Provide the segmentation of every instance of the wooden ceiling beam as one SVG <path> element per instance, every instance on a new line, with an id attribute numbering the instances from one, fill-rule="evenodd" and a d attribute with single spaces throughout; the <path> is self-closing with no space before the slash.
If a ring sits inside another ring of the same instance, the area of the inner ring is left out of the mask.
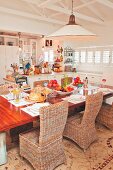
<path id="1" fill-rule="evenodd" d="M 102 24 L 104 23 L 100 20 L 93 17 L 87 16 L 87 15 L 76 12 L 74 12 L 74 15 L 79 18 L 85 20 L 96 23 Z M 55 5 L 48 5 L 44 7 L 58 12 L 59 12 L 69 15 L 71 14 L 71 10 L 66 9 Z"/>
<path id="2" fill-rule="evenodd" d="M 91 3 L 87 5 L 86 8 L 87 8 L 92 12 L 100 19 L 103 21 L 103 17 L 101 13 L 100 15 L 100 13 L 97 9 L 93 7 Z M 83 2 L 85 6 L 86 2 L 85 0 L 81 0 L 81 2 Z"/>
<path id="3" fill-rule="evenodd" d="M 113 2 L 112 2 L 108 0 L 97 0 L 97 2 L 108 7 L 113 9 Z"/>
<path id="4" fill-rule="evenodd" d="M 45 0 L 45 1 L 39 4 L 40 5 L 37 5 L 41 7 L 52 3 L 52 4 L 58 2 L 60 0 Z"/>
<path id="5" fill-rule="evenodd" d="M 38 2 L 36 1 L 38 0 L 23 0 L 21 1 L 25 1 L 25 2 L 37 5 L 39 7 L 43 7 L 44 6 L 52 3 L 52 4 L 57 2 L 61 0 L 45 0 L 45 1 L 40 3 Z"/>
<path id="6" fill-rule="evenodd" d="M 59 20 L 53 19 L 48 17 L 35 15 L 27 12 L 19 11 L 21 10 L 16 10 L 4 7 L 0 6 L 0 12 L 4 12 L 9 14 L 13 14 L 19 16 L 33 19 L 38 20 L 44 21 L 57 24 L 61 25 L 65 25 L 67 23 Z"/>
<path id="7" fill-rule="evenodd" d="M 80 9 L 84 7 L 86 7 L 90 5 L 95 3 L 97 1 L 95 0 L 91 0 L 93 1 L 91 1 L 86 2 L 85 0 L 85 3 L 76 7 L 73 8 L 75 9 Z"/>

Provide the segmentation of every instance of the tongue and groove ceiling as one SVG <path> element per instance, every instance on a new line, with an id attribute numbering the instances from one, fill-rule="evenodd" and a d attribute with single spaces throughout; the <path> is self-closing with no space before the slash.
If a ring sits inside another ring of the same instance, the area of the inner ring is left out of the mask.
<path id="1" fill-rule="evenodd" d="M 34 20 L 37 22 L 52 24 L 57 27 L 60 27 L 68 23 L 69 17 L 71 13 L 72 4 L 71 0 L 0 0 L 0 13 L 4 13 L 17 16 L 24 18 L 31 19 L 29 20 Z M 88 29 L 88 28 L 94 30 L 95 25 L 97 27 L 96 28 L 105 26 L 110 22 L 112 22 L 113 18 L 113 0 L 73 0 L 74 12 L 74 13 L 76 17 L 76 22 L 84 27 Z"/>

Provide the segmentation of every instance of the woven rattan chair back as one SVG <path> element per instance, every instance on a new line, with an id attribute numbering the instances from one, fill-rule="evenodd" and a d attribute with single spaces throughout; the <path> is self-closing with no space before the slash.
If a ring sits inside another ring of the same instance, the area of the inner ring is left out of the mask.
<path id="1" fill-rule="evenodd" d="M 96 120 L 97 122 L 105 126 L 109 129 L 113 131 L 113 102 L 112 104 L 112 105 L 111 105 L 104 103 L 103 104 L 100 110 Z"/>
<path id="2" fill-rule="evenodd" d="M 66 123 L 68 112 L 68 102 L 64 101 L 62 102 L 48 106 L 49 107 L 44 107 L 40 109 L 40 131 L 39 144 L 40 148 L 42 145 L 42 147 L 47 145 L 55 141 L 60 139 L 61 137 L 62 139 L 62 134 Z"/>
<path id="3" fill-rule="evenodd" d="M 96 125 L 95 124 L 95 120 L 98 113 L 101 107 L 103 100 L 103 96 L 102 92 L 98 92 L 98 93 L 92 95 L 88 95 L 86 99 L 85 111 L 83 117 L 81 124 L 85 125 L 90 124 Z"/>
<path id="4" fill-rule="evenodd" d="M 5 84 L 0 86 L 0 95 L 5 94 L 9 92 L 9 87 L 16 88 L 18 85 L 15 83 L 11 83 L 9 84 Z"/>
<path id="5" fill-rule="evenodd" d="M 110 111 L 113 115 L 113 102 L 110 110 Z"/>

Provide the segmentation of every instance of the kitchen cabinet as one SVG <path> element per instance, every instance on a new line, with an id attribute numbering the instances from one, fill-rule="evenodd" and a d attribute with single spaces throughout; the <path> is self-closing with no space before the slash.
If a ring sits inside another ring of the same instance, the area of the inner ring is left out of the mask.
<path id="1" fill-rule="evenodd" d="M 8 70 L 11 70 L 11 67 L 10 67 L 12 63 L 17 63 L 17 65 L 19 61 L 18 50 L 18 46 L 7 46 L 1 45 L 0 48 L 0 67 L 1 71 L 0 78 L 0 84 L 4 82 L 3 79 L 4 77 L 5 79 Z"/>
<path id="2" fill-rule="evenodd" d="M 18 40 L 19 38 L 15 36 L 4 35 L 0 35 L 0 45 L 13 46 L 18 46 Z"/>
<path id="3" fill-rule="evenodd" d="M 28 83 L 32 89 L 33 87 L 33 85 L 35 81 L 47 80 L 51 80 L 56 79 L 60 85 L 61 83 L 61 79 L 65 77 L 65 76 L 74 77 L 72 78 L 76 77 L 76 74 L 73 72 L 62 72 L 60 73 L 46 74 L 41 74 L 37 75 L 27 76 Z"/>
<path id="4" fill-rule="evenodd" d="M 65 69 L 63 70 L 68 71 L 66 72 L 72 71 L 73 66 L 74 62 L 73 64 L 74 60 L 74 50 L 72 48 L 68 47 L 67 46 L 64 50 L 64 67 Z"/>
<path id="5" fill-rule="evenodd" d="M 19 62 L 19 55 L 18 50 L 19 50 L 18 46 L 5 46 L 5 50 L 6 64 L 6 69 L 8 70 L 12 68 L 10 66 L 12 65 L 10 64 L 17 63 L 18 66 Z"/>
<path id="6" fill-rule="evenodd" d="M 86 78 L 84 77 L 88 77 L 88 83 L 91 83 L 100 84 L 102 79 L 102 74 L 89 73 L 77 72 L 77 76 L 79 76 L 80 77 L 82 81 Z"/>
<path id="7" fill-rule="evenodd" d="M 33 63 L 35 65 L 36 64 L 37 50 L 37 41 L 33 39 L 21 39 L 20 44 L 22 50 L 20 51 L 19 62 L 19 66 L 22 67 L 23 67 L 23 61 L 25 65 L 26 64 L 29 62 L 32 66 Z"/>
<path id="8" fill-rule="evenodd" d="M 3 82 L 3 77 L 7 76 L 6 75 L 6 61 L 5 50 L 5 46 L 0 46 L 0 71 L 1 69 L 0 78 L 0 84 L 4 83 Z"/>

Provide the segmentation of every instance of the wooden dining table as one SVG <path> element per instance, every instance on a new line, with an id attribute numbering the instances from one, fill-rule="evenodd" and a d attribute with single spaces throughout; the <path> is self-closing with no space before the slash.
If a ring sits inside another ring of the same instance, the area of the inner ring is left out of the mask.
<path id="1" fill-rule="evenodd" d="M 0 165 L 5 164 L 7 161 L 7 157 L 6 140 L 6 132 L 11 129 L 34 121 L 40 118 L 37 116 L 33 117 L 28 114 L 20 109 L 23 107 L 25 107 L 26 106 L 18 107 L 17 107 L 10 103 L 7 99 L 2 96 L 0 96 Z M 81 102 L 76 104 L 72 103 L 69 103 L 69 109 L 72 108 L 76 108 L 80 107 L 85 106 L 85 101 L 83 101 Z M 62 101 L 62 96 L 58 96 L 50 99 L 49 102 L 53 104 L 58 102 Z M 108 98 L 113 96 L 113 93 L 109 93 L 109 94 L 104 95 L 104 99 Z"/>

